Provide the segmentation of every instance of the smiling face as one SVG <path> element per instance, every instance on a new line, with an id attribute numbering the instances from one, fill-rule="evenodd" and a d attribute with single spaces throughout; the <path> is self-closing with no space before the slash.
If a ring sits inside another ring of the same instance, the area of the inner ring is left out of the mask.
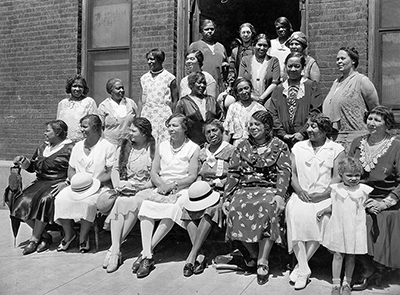
<path id="1" fill-rule="evenodd" d="M 172 118 L 167 125 L 167 127 L 170 137 L 171 140 L 174 141 L 179 139 L 185 136 L 185 130 L 182 125 L 182 119 L 178 118 Z"/>
<path id="2" fill-rule="evenodd" d="M 344 73 L 348 73 L 354 66 L 354 62 L 353 61 L 350 57 L 347 52 L 343 50 L 339 50 L 338 55 L 337 53 L 336 63 L 339 70 L 340 71 Z"/>
<path id="3" fill-rule="evenodd" d="M 361 174 L 358 172 L 354 172 L 350 170 L 345 170 L 341 176 L 343 183 L 347 186 L 357 186 L 359 183 L 361 178 Z"/>
<path id="4" fill-rule="evenodd" d="M 147 61 L 150 71 L 155 72 L 160 71 L 162 68 L 162 63 L 161 63 L 151 54 L 150 53 L 147 57 Z"/>
<path id="5" fill-rule="evenodd" d="M 199 77 L 198 77 L 193 86 L 191 90 L 191 94 L 197 97 L 203 97 L 206 89 L 207 84 L 205 78 L 206 77 L 201 76 Z"/>
<path id="6" fill-rule="evenodd" d="M 289 32 L 288 28 L 284 25 L 279 23 L 275 25 L 276 32 L 279 38 L 284 38 L 288 36 Z"/>
<path id="7" fill-rule="evenodd" d="M 370 134 L 373 135 L 384 136 L 387 130 L 387 126 L 386 126 L 384 118 L 380 115 L 379 114 L 371 113 L 367 118 L 366 123 Z"/>
<path id="8" fill-rule="evenodd" d="M 292 53 L 293 52 L 303 53 L 304 49 L 302 44 L 298 41 L 296 40 L 292 40 L 289 45 L 289 47 Z"/>
<path id="9" fill-rule="evenodd" d="M 266 57 L 265 56 L 267 52 L 269 47 L 268 48 L 268 43 L 266 39 L 262 38 L 260 39 L 259 39 L 255 45 L 255 49 L 257 56 L 264 57 Z"/>
<path id="10" fill-rule="evenodd" d="M 266 129 L 266 125 L 260 121 L 256 120 L 255 118 L 251 117 L 248 128 L 249 133 L 256 141 L 258 140 L 262 140 L 266 138 L 266 135 L 269 130 Z"/>
<path id="11" fill-rule="evenodd" d="M 286 71 L 289 77 L 289 79 L 294 80 L 298 80 L 301 78 L 302 74 L 303 66 L 302 66 L 300 57 L 291 57 L 287 62 L 285 68 L 286 66 Z"/>
<path id="12" fill-rule="evenodd" d="M 242 101 L 247 101 L 251 100 L 251 88 L 248 82 L 244 81 L 241 81 L 237 86 L 236 92 L 239 100 Z"/>
<path id="13" fill-rule="evenodd" d="M 247 43 L 251 41 L 252 36 L 252 32 L 250 28 L 246 26 L 245 26 L 241 28 L 240 33 L 240 37 L 244 43 Z"/>
<path id="14" fill-rule="evenodd" d="M 209 124 L 205 126 L 205 130 L 204 131 L 206 140 L 209 144 L 213 146 L 217 146 L 220 144 L 221 144 L 223 138 L 223 134 L 221 130 L 216 126 L 212 124 Z"/>
<path id="15" fill-rule="evenodd" d="M 188 75 L 193 72 L 198 71 L 200 71 L 200 67 L 199 62 L 197 58 L 195 53 L 191 53 L 187 55 L 185 62 L 185 70 L 187 75 Z"/>
<path id="16" fill-rule="evenodd" d="M 306 125 L 307 127 L 306 131 L 308 135 L 310 141 L 315 142 L 325 140 L 326 136 L 326 134 L 322 131 L 320 130 L 318 124 L 315 122 L 310 121 L 312 120 L 308 120 Z"/>
<path id="17" fill-rule="evenodd" d="M 215 29 L 214 25 L 210 22 L 211 23 L 208 23 L 203 27 L 202 32 L 203 40 L 208 41 L 212 41 L 213 38 L 215 33 Z"/>
<path id="18" fill-rule="evenodd" d="M 84 88 L 83 83 L 79 80 L 75 80 L 73 84 L 71 86 L 71 96 L 77 99 L 79 99 L 83 96 Z"/>
<path id="19" fill-rule="evenodd" d="M 124 87 L 124 86 L 122 83 L 122 82 L 117 81 L 112 88 L 111 93 L 111 97 L 114 101 L 118 102 L 122 100 L 124 97 L 125 92 Z"/>
<path id="20" fill-rule="evenodd" d="M 132 124 L 129 128 L 129 132 L 131 141 L 134 142 L 142 142 L 144 138 L 144 136 L 141 132 L 136 126 Z"/>

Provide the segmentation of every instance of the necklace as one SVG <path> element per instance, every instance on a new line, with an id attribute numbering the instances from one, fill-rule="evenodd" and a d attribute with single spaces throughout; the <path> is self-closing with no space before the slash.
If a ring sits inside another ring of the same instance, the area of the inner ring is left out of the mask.
<path id="1" fill-rule="evenodd" d="M 185 139 L 182 144 L 182 145 L 177 148 L 173 148 L 172 142 L 170 142 L 170 147 L 173 154 L 175 155 L 180 152 L 183 148 L 186 142 L 187 142 L 187 138 L 185 138 Z"/>
<path id="2" fill-rule="evenodd" d="M 133 163 L 134 162 L 142 156 L 146 151 L 147 150 L 146 147 L 143 147 L 143 148 L 139 150 L 137 149 L 132 148 L 131 153 L 129 159 L 129 163 Z M 136 154 L 140 151 L 139 155 Z M 136 157 L 132 159 L 133 156 L 134 156 Z"/>
<path id="3" fill-rule="evenodd" d="M 154 71 L 150 70 L 150 73 L 154 75 L 157 75 L 161 73 L 164 69 L 162 67 L 162 69 L 158 71 Z"/>

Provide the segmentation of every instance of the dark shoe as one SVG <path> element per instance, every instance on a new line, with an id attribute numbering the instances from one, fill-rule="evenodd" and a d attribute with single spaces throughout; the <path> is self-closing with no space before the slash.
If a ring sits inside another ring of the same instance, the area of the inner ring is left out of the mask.
<path id="1" fill-rule="evenodd" d="M 268 265 L 260 264 L 258 265 L 257 266 L 257 282 L 259 285 L 263 285 L 268 282 L 269 272 L 269 267 Z M 258 271 L 260 269 L 261 269 L 267 274 L 259 274 Z"/>
<path id="2" fill-rule="evenodd" d="M 58 253 L 59 252 L 62 251 L 66 251 L 70 246 L 75 239 L 76 237 L 76 235 L 74 235 L 71 239 L 71 240 L 67 242 L 63 239 L 57 248 Z"/>
<path id="3" fill-rule="evenodd" d="M 149 258 L 144 258 L 142 261 L 140 266 L 138 270 L 137 271 L 137 278 L 143 278 L 149 275 L 151 271 L 155 268 L 155 262 L 153 258 L 147 259 Z"/>
<path id="4" fill-rule="evenodd" d="M 199 274 L 203 273 L 205 268 L 207 268 L 207 258 L 205 255 L 204 258 L 202 262 L 200 262 L 196 261 L 193 271 L 193 273 L 197 275 L 198 274 Z"/>
<path id="5" fill-rule="evenodd" d="M 86 253 L 90 250 L 89 239 L 87 239 L 87 240 L 81 243 L 80 243 L 79 247 L 79 251 L 82 253 Z"/>
<path id="6" fill-rule="evenodd" d="M 249 258 L 247 261 L 246 259 L 244 260 L 245 264 L 245 275 L 255 274 L 257 271 L 257 258 Z"/>
<path id="7" fill-rule="evenodd" d="M 25 247 L 22 253 L 24 255 L 26 255 L 36 252 L 38 246 L 38 242 L 34 241 L 29 241 L 28 245 Z"/>
<path id="8" fill-rule="evenodd" d="M 367 278 L 363 278 L 360 282 L 355 283 L 352 287 L 352 290 L 357 291 L 361 291 L 367 289 L 368 287 L 371 283 L 375 283 L 375 285 L 379 287 L 381 282 L 382 274 L 378 271 L 376 271 L 368 277 Z"/>
<path id="9" fill-rule="evenodd" d="M 193 275 L 194 273 L 194 265 L 191 263 L 186 263 L 183 269 L 183 274 L 185 277 L 189 277 Z"/>
<path id="10" fill-rule="evenodd" d="M 138 270 L 140 266 L 143 259 L 142 254 L 140 254 L 132 265 L 132 273 L 137 273 Z"/>
<path id="11" fill-rule="evenodd" d="M 52 240 L 52 236 L 49 234 L 45 235 L 47 236 L 42 237 L 42 238 L 38 246 L 37 247 L 37 251 L 38 253 L 43 252 L 49 249 L 49 246 L 52 245 L 53 241 Z"/>

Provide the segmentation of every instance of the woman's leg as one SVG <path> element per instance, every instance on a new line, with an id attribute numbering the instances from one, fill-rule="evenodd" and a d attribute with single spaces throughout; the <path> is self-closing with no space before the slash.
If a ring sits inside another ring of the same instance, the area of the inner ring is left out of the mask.
<path id="1" fill-rule="evenodd" d="M 346 254 L 345 257 L 345 276 L 343 280 L 343 285 L 348 284 L 346 285 L 350 285 L 352 278 L 353 273 L 355 264 L 355 255 L 350 254 Z"/>
<path id="2" fill-rule="evenodd" d="M 192 241 L 193 246 L 186 260 L 186 263 L 190 263 L 194 264 L 196 260 L 198 254 L 205 241 L 211 230 L 213 223 L 209 215 L 204 215 L 199 224 L 194 242 Z M 203 259 L 205 259 L 204 255 L 203 254 Z M 203 261 L 198 261 L 201 262 Z"/>
<path id="3" fill-rule="evenodd" d="M 309 261 L 313 256 L 318 249 L 320 245 L 320 243 L 316 241 L 308 241 L 306 242 L 305 243 L 306 250 L 307 256 L 307 261 Z"/>
<path id="4" fill-rule="evenodd" d="M 75 233 L 73 228 L 74 222 L 72 219 L 58 219 L 58 221 L 61 225 L 63 228 L 65 236 L 64 237 L 64 241 L 68 242 L 69 241 L 74 237 Z"/>
<path id="5" fill-rule="evenodd" d="M 110 221 L 111 234 L 111 238 L 112 244 L 110 249 L 112 254 L 118 254 L 120 251 L 121 242 L 124 240 L 132 229 L 135 224 L 137 220 L 137 213 L 135 213 L 129 212 L 127 216 L 121 215 L 123 214 L 118 214 L 117 218 Z"/>
<path id="6" fill-rule="evenodd" d="M 191 244 L 194 245 L 197 233 L 198 228 L 196 223 L 193 221 L 190 221 L 186 222 L 186 229 L 188 233 L 189 237 L 191 241 Z"/>
<path id="7" fill-rule="evenodd" d="M 268 258 L 271 250 L 274 243 L 271 239 L 267 238 L 263 239 L 259 242 L 259 249 L 257 261 L 257 265 L 268 265 Z"/>
<path id="8" fill-rule="evenodd" d="M 88 234 L 90 230 L 90 228 L 93 223 L 82 219 L 81 222 L 81 227 L 80 231 L 79 244 L 83 243 L 84 241 L 85 243 L 88 238 Z"/>
<path id="9" fill-rule="evenodd" d="M 35 222 L 33 230 L 33 234 L 32 237 L 34 241 L 39 241 L 41 239 L 43 232 L 43 231 L 46 226 L 48 224 L 36 219 Z"/>
<path id="10" fill-rule="evenodd" d="M 342 266 L 343 262 L 344 254 L 336 252 L 333 256 L 332 267 L 332 279 L 333 287 L 340 287 L 340 278 Z"/>
<path id="11" fill-rule="evenodd" d="M 298 262 L 299 268 L 298 272 L 302 274 L 307 274 L 311 273 L 311 271 L 308 265 L 308 261 L 307 256 L 306 246 L 304 241 L 298 241 L 293 244 L 293 252 L 294 252 Z"/>
<path id="12" fill-rule="evenodd" d="M 162 219 L 159 224 L 153 236 L 151 244 L 151 253 L 153 250 L 158 244 L 168 233 L 172 228 L 174 224 L 174 221 L 171 219 Z"/>
<path id="13" fill-rule="evenodd" d="M 152 219 L 146 217 L 142 217 L 140 225 L 141 229 L 142 247 L 142 251 L 143 257 L 152 258 L 152 241 L 154 226 L 155 221 Z"/>

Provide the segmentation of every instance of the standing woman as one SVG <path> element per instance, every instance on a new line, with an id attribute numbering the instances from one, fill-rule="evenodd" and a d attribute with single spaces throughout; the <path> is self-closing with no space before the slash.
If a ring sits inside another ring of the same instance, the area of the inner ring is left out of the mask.
<path id="1" fill-rule="evenodd" d="M 110 95 L 110 97 L 105 99 L 104 101 L 100 103 L 98 110 L 99 115 L 102 121 L 104 132 L 104 137 L 110 142 L 115 145 L 117 145 L 124 122 L 127 115 L 132 114 L 136 115 L 137 111 L 137 105 L 132 99 L 125 97 L 125 93 L 124 86 L 121 79 L 116 78 L 112 78 L 107 81 L 106 86 L 106 90 Z"/>
<path id="2" fill-rule="evenodd" d="M 201 146 L 207 141 L 202 130 L 204 124 L 214 119 L 218 119 L 221 120 L 223 115 L 221 108 L 214 97 L 204 94 L 206 87 L 206 82 L 205 75 L 201 72 L 192 72 L 188 78 L 188 85 L 191 90 L 190 94 L 180 99 L 176 107 L 175 113 L 176 112 L 184 115 L 193 122 L 193 126 L 188 131 L 188 137 L 194 142 Z"/>
<path id="3" fill-rule="evenodd" d="M 239 32 L 241 43 L 236 47 L 232 49 L 231 55 L 229 59 L 230 68 L 234 68 L 237 74 L 239 71 L 239 67 L 241 63 L 242 57 L 249 56 L 253 55 L 253 39 L 256 34 L 255 28 L 252 24 L 248 23 L 244 23 L 239 27 Z"/>
<path id="4" fill-rule="evenodd" d="M 97 108 L 96 103 L 93 98 L 87 96 L 89 89 L 86 81 L 82 75 L 78 74 L 68 78 L 66 82 L 66 93 L 71 95 L 69 97 L 64 99 L 59 102 L 57 110 L 57 119 L 64 121 L 68 127 L 68 133 L 67 137 L 74 142 L 82 140 L 83 136 L 80 127 L 79 120 L 84 116 L 88 114 L 97 114 Z"/>
<path id="5" fill-rule="evenodd" d="M 224 141 L 232 142 L 236 147 L 240 141 L 248 138 L 248 124 L 252 115 L 257 111 L 266 109 L 263 106 L 257 102 L 252 100 L 251 95 L 253 89 L 252 82 L 242 77 L 240 77 L 234 82 L 233 89 L 234 94 L 237 98 L 239 100 L 230 105 L 227 114 L 224 124 L 225 133 L 224 136 Z"/>
<path id="6" fill-rule="evenodd" d="M 216 90 L 218 95 L 223 89 L 222 88 L 223 83 L 222 78 L 222 65 L 227 62 L 227 54 L 224 46 L 220 43 L 214 40 L 215 35 L 216 25 L 213 20 L 208 19 L 204 19 L 201 24 L 200 31 L 202 35 L 202 39 L 198 41 L 194 42 L 189 46 L 188 51 L 196 49 L 201 51 L 204 56 L 204 61 L 203 70 L 211 74 L 214 78 L 218 85 L 220 89 Z"/>
<path id="7" fill-rule="evenodd" d="M 185 58 L 185 68 L 186 76 L 181 80 L 180 87 L 180 98 L 190 94 L 191 90 L 188 84 L 188 77 L 191 73 L 196 72 L 202 72 L 205 76 L 207 85 L 206 88 L 206 94 L 211 96 L 217 98 L 216 94 L 217 92 L 217 85 L 215 79 L 207 72 L 202 70 L 203 63 L 204 59 L 203 53 L 198 50 L 187 51 Z"/>
<path id="8" fill-rule="evenodd" d="M 263 106 L 268 100 L 280 81 L 280 68 L 278 59 L 276 57 L 272 57 L 267 54 L 268 50 L 271 46 L 271 43 L 268 37 L 264 34 L 259 34 L 255 37 L 254 44 L 254 55 L 246 56 L 242 59 L 239 69 L 239 77 L 243 77 L 251 81 L 253 86 L 252 98 Z"/>
<path id="9" fill-rule="evenodd" d="M 98 192 L 83 199 L 79 200 L 74 200 L 69 197 L 71 190 L 65 189 L 58 194 L 55 201 L 55 215 L 54 219 L 62 225 L 65 233 L 65 235 L 56 251 L 66 251 L 70 246 L 76 237 L 73 227 L 74 221 L 81 221 L 81 228 L 79 238 L 79 252 L 88 252 L 90 248 L 89 245 L 89 234 L 90 227 L 94 220 L 97 212 L 96 202 L 99 194 L 112 187 L 111 182 L 111 171 L 115 157 L 115 146 L 105 139 L 102 135 L 102 122 L 99 116 L 91 114 L 86 116 L 81 119 L 81 129 L 85 139 L 77 143 L 72 150 L 71 156 L 69 161 L 68 176 L 69 181 L 77 173 L 87 173 L 100 182 L 102 186 Z"/>
<path id="10" fill-rule="evenodd" d="M 268 111 L 256 111 L 252 116 L 249 123 L 249 139 L 241 142 L 236 149 L 230 161 L 225 189 L 223 209 L 227 216 L 227 228 L 226 235 L 228 239 L 241 241 L 249 251 L 252 259 L 257 261 L 257 282 L 261 285 L 268 281 L 269 267 L 268 260 L 269 254 L 274 242 L 281 242 L 283 230 L 279 215 L 284 211 L 287 191 L 289 185 L 291 166 L 288 146 L 282 141 L 272 135 L 273 120 Z M 258 252 L 254 253 L 252 244 L 257 243 L 259 247 Z"/>
<path id="11" fill-rule="evenodd" d="M 288 79 L 278 86 L 272 95 L 271 101 L 269 109 L 273 116 L 274 120 L 274 130 L 278 136 L 286 142 L 291 147 L 293 144 L 306 138 L 307 135 L 306 128 L 307 119 L 310 113 L 319 109 L 322 103 L 322 99 L 317 82 L 304 78 L 302 74 L 305 64 L 305 60 L 304 56 L 296 52 L 288 54 L 285 63 Z"/>
<path id="12" fill-rule="evenodd" d="M 339 132 L 336 142 L 340 143 L 344 146 L 346 151 L 348 151 L 352 140 L 361 135 L 365 135 L 368 131 L 364 118 L 364 114 L 379 105 L 379 101 L 377 92 L 371 81 L 364 75 L 356 71 L 359 61 L 359 55 L 356 48 L 342 47 L 337 54 L 336 63 L 338 68 L 342 75 L 341 77 L 335 80 L 323 104 L 323 112 L 329 116 L 335 129 Z"/>
<path id="13" fill-rule="evenodd" d="M 149 119 L 152 124 L 153 130 L 153 135 L 158 145 L 160 143 L 168 138 L 168 131 L 165 125 L 165 122 L 174 111 L 176 102 L 178 101 L 178 90 L 175 76 L 163 68 L 163 63 L 165 59 L 165 54 L 162 50 L 155 48 L 146 53 L 147 62 L 150 70 L 140 78 L 140 81 L 142 89 L 142 95 L 138 102 L 140 116 Z"/>
<path id="14" fill-rule="evenodd" d="M 271 46 L 270 50 L 269 55 L 274 56 L 278 58 L 280 64 L 281 74 L 282 78 L 284 75 L 284 63 L 287 56 L 290 52 L 290 49 L 286 46 L 286 42 L 292 33 L 293 29 L 291 24 L 289 20 L 285 17 L 279 17 L 274 23 L 276 31 L 277 38 L 271 40 Z"/>
<path id="15" fill-rule="evenodd" d="M 41 252 L 45 251 L 52 243 L 52 237 L 44 230 L 47 223 L 54 221 L 54 198 L 61 190 L 67 186 L 65 182 L 67 177 L 68 163 L 73 145 L 72 141 L 66 138 L 67 136 L 68 126 L 61 120 L 55 120 L 47 123 L 47 127 L 45 133 L 45 138 L 46 142 L 37 148 L 33 156 L 30 160 L 23 156 L 18 156 L 14 159 L 14 163 L 18 164 L 24 169 L 31 173 L 36 172 L 36 179 L 27 187 L 22 192 L 22 194 L 15 201 L 10 215 L 27 223 L 32 229 L 32 234 L 28 244 L 23 251 L 23 255 L 31 254 L 36 251 Z"/>
<path id="16" fill-rule="evenodd" d="M 286 45 L 289 47 L 291 52 L 297 52 L 303 55 L 306 60 L 306 64 L 304 68 L 304 77 L 310 79 L 314 81 L 319 82 L 320 78 L 320 71 L 317 63 L 315 59 L 308 55 L 305 51 L 307 47 L 307 39 L 304 33 L 297 31 L 292 34 L 290 38 L 286 41 Z"/>

